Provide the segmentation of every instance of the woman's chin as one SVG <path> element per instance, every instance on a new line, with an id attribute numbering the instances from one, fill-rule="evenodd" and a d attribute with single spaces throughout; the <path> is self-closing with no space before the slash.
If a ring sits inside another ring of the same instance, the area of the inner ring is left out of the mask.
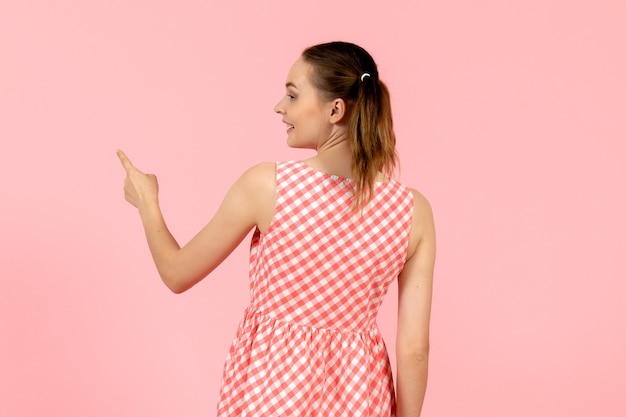
<path id="1" fill-rule="evenodd" d="M 287 140 L 287 144 L 290 148 L 301 149 L 311 149 L 315 150 L 317 146 L 313 143 L 309 143 L 305 141 L 298 140 L 291 135 L 288 135 Z"/>
<path id="2" fill-rule="evenodd" d="M 302 144 L 300 143 L 294 138 L 290 135 L 288 135 L 287 140 L 287 145 L 291 148 L 301 148 L 302 146 Z"/>

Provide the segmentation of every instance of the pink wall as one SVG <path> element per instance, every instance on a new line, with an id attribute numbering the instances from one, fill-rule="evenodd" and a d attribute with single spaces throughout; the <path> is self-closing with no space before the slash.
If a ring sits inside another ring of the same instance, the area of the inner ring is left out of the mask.
<path id="1" fill-rule="evenodd" d="M 585 1 L 496 0 L 413 2 L 381 8 L 380 3 L 361 1 L 295 1 L 235 2 L 139 0 L 121 1 L 4 1 L 0 7 L 0 136 L 2 143 L 0 222 L 0 416 L 213 416 L 223 361 L 247 298 L 247 242 L 210 277 L 185 295 L 171 295 L 155 274 L 136 213 L 122 198 L 123 172 L 113 151 L 122 147 L 139 167 L 159 174 L 163 208 L 175 235 L 183 243 L 211 217 L 226 189 L 245 168 L 259 161 L 304 158 L 309 154 L 286 148 L 284 127 L 271 108 L 283 93 L 284 75 L 305 45 L 336 39 L 355 41 L 372 51 L 392 92 L 402 165 L 401 179 L 426 193 L 435 208 L 439 245 L 432 337 L 431 377 L 424 415 L 493 417 L 626 416 L 625 250 L 626 246 L 626 6 L 623 0 Z M 379 321 L 393 356 L 395 296 L 390 294 Z"/>

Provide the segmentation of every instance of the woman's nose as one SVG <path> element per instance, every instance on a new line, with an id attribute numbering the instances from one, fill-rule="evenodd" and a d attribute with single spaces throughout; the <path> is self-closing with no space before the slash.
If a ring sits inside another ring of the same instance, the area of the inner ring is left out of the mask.
<path id="1" fill-rule="evenodd" d="M 274 110 L 277 113 L 282 114 L 283 112 L 282 101 L 283 101 L 282 99 L 275 105 Z"/>

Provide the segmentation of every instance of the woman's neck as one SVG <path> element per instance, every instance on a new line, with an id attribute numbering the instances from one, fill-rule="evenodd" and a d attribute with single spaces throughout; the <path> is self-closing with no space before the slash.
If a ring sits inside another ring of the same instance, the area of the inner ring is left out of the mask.
<path id="1" fill-rule="evenodd" d="M 347 140 L 334 141 L 330 140 L 317 150 L 317 155 L 306 160 L 307 164 L 318 170 L 329 174 L 347 178 L 352 178 L 352 156 L 350 146 Z"/>

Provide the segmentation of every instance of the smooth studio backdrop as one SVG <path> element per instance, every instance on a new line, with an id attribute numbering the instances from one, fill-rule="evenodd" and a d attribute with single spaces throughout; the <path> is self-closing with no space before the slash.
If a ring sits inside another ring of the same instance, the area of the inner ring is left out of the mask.
<path id="1" fill-rule="evenodd" d="M 626 122 L 626 4 L 622 0 L 408 1 L 149 1 L 9 0 L 0 3 L 0 196 L 0 417 L 44 416 L 213 416 L 223 362 L 247 300 L 247 240 L 208 278 L 183 295 L 172 295 L 161 283 L 151 260 L 136 211 L 122 199 L 123 172 L 114 151 L 121 147 L 139 168 L 159 175 L 162 207 L 172 232 L 183 244 L 210 219 L 227 189 L 246 168 L 258 162 L 307 158 L 312 152 L 286 148 L 285 127 L 271 109 L 284 93 L 285 73 L 304 47 L 337 38 L 361 44 L 373 54 L 391 91 L 401 164 L 400 179 L 423 192 L 433 204 L 438 230 L 438 258 L 432 322 L 431 378 L 423 416 L 518 417 L 626 416 L 626 302 Z M 379 321 L 394 360 L 396 287 L 385 301 Z"/>

